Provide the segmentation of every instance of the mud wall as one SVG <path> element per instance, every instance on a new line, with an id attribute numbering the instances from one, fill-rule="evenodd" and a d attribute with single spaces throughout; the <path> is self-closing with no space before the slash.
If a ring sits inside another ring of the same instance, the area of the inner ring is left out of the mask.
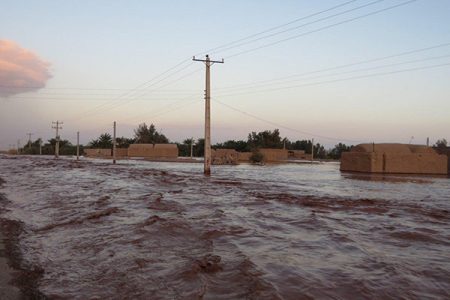
<path id="1" fill-rule="evenodd" d="M 431 148 L 423 146 L 411 145 L 393 144 L 393 147 L 389 147 L 389 144 L 363 144 L 355 147 L 349 152 L 342 153 L 340 170 L 345 171 L 376 173 L 388 173 L 411 174 L 448 174 L 448 160 L 447 156 L 438 154 Z M 372 152 L 373 148 L 376 151 Z"/>
<path id="2" fill-rule="evenodd" d="M 259 149 L 260 153 L 262 153 L 264 156 L 265 161 L 269 162 L 273 162 L 287 160 L 288 158 L 288 150 L 284 149 L 271 149 L 265 148 L 267 149 Z"/>
<path id="3" fill-rule="evenodd" d="M 311 154 L 306 154 L 304 150 L 288 150 L 288 157 L 292 159 L 296 159 L 311 160 Z"/>
<path id="4" fill-rule="evenodd" d="M 176 144 L 131 144 L 128 149 L 128 157 L 139 157 L 160 158 L 178 158 L 178 148 Z"/>
<path id="5" fill-rule="evenodd" d="M 119 157 L 127 157 L 128 155 L 128 148 L 116 148 L 116 156 Z"/>
<path id="6" fill-rule="evenodd" d="M 352 152 L 343 152 L 341 158 L 341 162 L 340 169 L 341 171 L 364 172 L 382 172 L 382 156 L 376 153 Z"/>
<path id="7" fill-rule="evenodd" d="M 239 159 L 238 157 L 239 155 L 237 151 L 233 149 L 218 149 L 214 150 L 213 148 L 211 155 L 212 153 L 212 164 L 216 165 L 233 164 L 237 164 Z"/>
<path id="8" fill-rule="evenodd" d="M 250 158 L 252 154 L 252 152 L 238 152 L 238 160 L 242 162 L 249 162 L 250 160 Z"/>
<path id="9" fill-rule="evenodd" d="M 84 149 L 84 152 L 86 156 L 91 157 L 112 157 L 112 149 Z M 128 149 L 126 148 L 116 148 L 116 157 L 126 157 L 128 154 Z"/>
<path id="10" fill-rule="evenodd" d="M 112 149 L 84 149 L 84 152 L 86 156 L 91 157 L 111 157 L 112 155 Z"/>
<path id="11" fill-rule="evenodd" d="M 447 157 L 443 155 L 439 155 L 435 153 L 425 153 L 399 154 L 385 153 L 385 164 L 384 173 L 398 173 L 421 174 L 447 174 Z"/>
<path id="12" fill-rule="evenodd" d="M 436 152 L 437 152 L 442 155 L 446 155 L 447 157 L 447 170 L 449 175 L 450 173 L 450 147 L 445 147 L 447 148 L 435 148 Z"/>

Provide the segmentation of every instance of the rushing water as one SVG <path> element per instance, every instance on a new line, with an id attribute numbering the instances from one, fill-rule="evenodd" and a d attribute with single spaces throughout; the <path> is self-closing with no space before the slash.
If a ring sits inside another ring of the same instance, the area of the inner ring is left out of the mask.
<path id="1" fill-rule="evenodd" d="M 110 161 L 59 159 L 28 157 L 13 158 L 0 156 L 0 176 L 6 181 L 1 191 L 10 201 L 0 204 L 8 209 L 1 217 L 23 222 L 24 230 L 20 237 L 20 247 L 25 265 L 41 267 L 44 271 L 38 283 L 40 291 L 50 298 L 91 299 L 298 299 L 321 298 L 346 299 L 433 299 L 450 298 L 450 179 L 429 177 L 352 175 L 339 173 L 339 164 L 250 166 L 246 165 L 213 167 L 211 177 L 202 176 L 202 164 L 174 163 L 155 163 L 140 161 L 120 161 L 114 166 Z"/>

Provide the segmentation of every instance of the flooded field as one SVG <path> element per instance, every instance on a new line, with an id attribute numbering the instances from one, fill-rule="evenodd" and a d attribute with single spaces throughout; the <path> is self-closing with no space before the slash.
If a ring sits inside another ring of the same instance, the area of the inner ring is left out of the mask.
<path id="1" fill-rule="evenodd" d="M 23 266 L 31 270 L 40 270 L 37 280 L 38 289 L 50 299 L 324 299 L 442 299 L 450 297 L 450 178 L 340 174 L 337 163 L 259 166 L 246 165 L 213 167 L 211 177 L 203 177 L 201 164 L 120 161 L 115 166 L 109 161 L 41 158 L 37 157 L 4 157 L 0 159 L 0 177 L 5 181 L 0 189 L 5 198 L 1 200 L 1 219 L 21 221 L 23 229 L 18 241 Z"/>

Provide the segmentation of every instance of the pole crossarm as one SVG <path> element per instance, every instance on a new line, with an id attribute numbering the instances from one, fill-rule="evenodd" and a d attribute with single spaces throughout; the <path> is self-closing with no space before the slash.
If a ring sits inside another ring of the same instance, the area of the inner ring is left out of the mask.
<path id="1" fill-rule="evenodd" d="M 224 63 L 224 61 L 223 57 L 221 61 L 210 60 L 209 57 L 209 55 L 206 55 L 206 59 L 198 59 L 194 57 L 196 56 L 193 56 L 193 61 L 198 61 L 207 63 L 211 63 L 211 65 L 215 63 Z"/>

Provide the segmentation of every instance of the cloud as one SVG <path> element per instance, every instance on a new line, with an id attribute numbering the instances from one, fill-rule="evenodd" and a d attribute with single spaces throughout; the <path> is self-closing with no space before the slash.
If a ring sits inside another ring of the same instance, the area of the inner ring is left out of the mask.
<path id="1" fill-rule="evenodd" d="M 50 63 L 44 61 L 32 52 L 21 47 L 17 44 L 11 41 L 5 40 L 0 40 L 0 97 L 6 97 L 21 93 L 37 90 L 45 87 L 47 80 L 52 77 L 49 70 Z"/>

